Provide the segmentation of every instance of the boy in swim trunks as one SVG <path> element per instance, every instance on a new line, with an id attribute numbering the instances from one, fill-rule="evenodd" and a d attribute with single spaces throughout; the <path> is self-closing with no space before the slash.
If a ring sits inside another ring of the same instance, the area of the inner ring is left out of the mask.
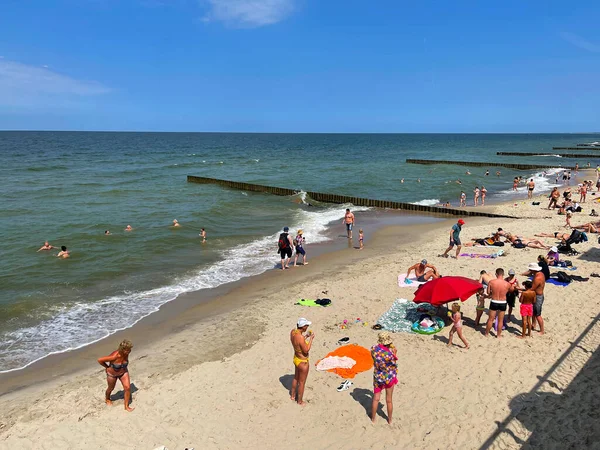
<path id="1" fill-rule="evenodd" d="M 528 280 L 523 282 L 523 287 L 524 289 L 520 296 L 520 313 L 522 317 L 522 335 L 518 336 L 521 340 L 526 336 L 531 337 L 533 310 L 533 304 L 535 303 L 536 295 L 535 291 L 532 288 L 532 282 Z"/>

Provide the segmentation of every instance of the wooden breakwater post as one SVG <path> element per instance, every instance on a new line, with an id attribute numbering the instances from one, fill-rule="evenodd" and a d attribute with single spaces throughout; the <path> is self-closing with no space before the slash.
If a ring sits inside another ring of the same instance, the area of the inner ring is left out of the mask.
<path id="1" fill-rule="evenodd" d="M 334 194 L 307 191 L 306 194 L 312 199 L 318 202 L 340 204 L 352 204 L 356 206 L 374 207 L 403 210 L 418 213 L 426 213 L 444 216 L 482 217 L 503 218 L 518 218 L 513 216 L 488 213 L 486 212 L 464 210 L 456 208 L 435 207 L 431 206 L 385 200 L 380 200 Z M 187 181 L 192 183 L 205 184 L 215 184 L 228 188 L 251 192 L 259 192 L 282 196 L 289 196 L 298 194 L 302 191 L 291 189 L 241 182 L 203 177 L 191 176 L 187 176 Z"/>
<path id="2" fill-rule="evenodd" d="M 456 161 L 430 160 L 406 159 L 406 163 L 418 164 L 433 165 L 439 164 L 442 165 L 455 165 L 475 167 L 502 167 L 520 170 L 543 170 L 554 167 L 559 167 L 565 169 L 569 169 L 574 170 L 574 167 L 550 165 L 517 164 L 497 162 L 478 162 Z"/>
<path id="3" fill-rule="evenodd" d="M 596 147 L 592 146 L 582 146 L 578 147 L 552 147 L 552 150 L 596 150 L 600 150 L 600 146 Z"/>
<path id="4" fill-rule="evenodd" d="M 547 152 L 545 153 L 539 152 L 530 153 L 522 152 L 497 152 L 496 155 L 507 156 L 532 157 L 530 156 L 547 156 L 551 155 Z M 600 154 L 592 154 L 560 153 L 554 153 L 550 156 L 558 156 L 568 158 L 600 158 Z"/>

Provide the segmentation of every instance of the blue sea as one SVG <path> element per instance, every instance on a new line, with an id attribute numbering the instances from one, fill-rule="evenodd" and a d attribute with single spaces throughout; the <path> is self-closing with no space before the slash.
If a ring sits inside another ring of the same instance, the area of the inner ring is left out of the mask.
<path id="1" fill-rule="evenodd" d="M 283 226 L 304 229 L 308 245 L 329 240 L 328 227 L 342 219 L 344 205 L 310 205 L 304 193 L 291 197 L 278 197 L 186 182 L 186 175 L 207 176 L 290 188 L 433 205 L 447 200 L 456 206 L 461 188 L 469 194 L 475 186 L 485 184 L 490 200 L 510 199 L 513 177 L 534 175 L 540 188 L 553 186 L 555 170 L 545 175 L 502 169 L 498 178 L 492 166 L 488 177 L 483 167 L 472 168 L 467 176 L 465 167 L 407 165 L 406 158 L 470 161 L 503 161 L 542 164 L 552 168 L 577 162 L 552 156 L 551 146 L 567 146 L 599 140 L 598 135 L 552 134 L 539 135 L 379 134 L 104 133 L 100 132 L 0 132 L 0 185 L 2 196 L 0 237 L 3 247 L 0 270 L 0 372 L 21 368 L 49 354 L 80 347 L 127 328 L 184 292 L 209 289 L 271 270 L 277 260 L 275 239 Z M 46 239 L 54 246 L 66 245 L 73 255 L 65 261 L 55 257 L 57 251 L 36 252 Z M 497 151 L 547 152 L 549 156 L 522 158 L 496 156 Z M 204 245 L 198 235 L 203 226 L 209 239 Z M 176 218 L 182 225 L 178 230 L 168 226 Z M 135 229 L 130 234 L 123 231 L 128 223 Z M 600 157 L 589 162 L 594 166 L 600 162 Z M 587 165 L 588 159 L 580 159 L 580 166 Z"/>

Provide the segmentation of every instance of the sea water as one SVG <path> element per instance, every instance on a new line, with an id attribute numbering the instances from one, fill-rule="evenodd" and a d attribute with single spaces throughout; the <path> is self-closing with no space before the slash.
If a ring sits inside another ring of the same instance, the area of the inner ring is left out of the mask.
<path id="1" fill-rule="evenodd" d="M 128 327 L 185 292 L 212 288 L 273 269 L 278 261 L 275 244 L 283 226 L 303 228 L 308 245 L 328 240 L 328 225 L 340 222 L 346 205 L 314 204 L 302 193 L 288 198 L 185 182 L 188 174 L 291 188 L 300 191 L 314 191 L 431 205 L 448 201 L 457 206 L 461 188 L 470 195 L 475 185 L 486 185 L 489 199 L 511 197 L 513 176 L 535 176 L 538 187 L 551 188 L 555 177 L 500 168 L 501 177 L 495 176 L 496 168 L 471 168 L 468 176 L 465 167 L 407 165 L 406 158 L 470 161 L 501 161 L 542 164 L 551 168 L 576 161 L 553 157 L 518 158 L 497 156 L 496 151 L 551 152 L 551 147 L 598 140 L 595 135 L 441 135 L 140 133 L 0 132 L 0 185 L 2 196 L 0 211 L 0 237 L 2 244 L 0 263 L 0 371 L 19 369 L 49 354 L 80 347 Z M 35 252 L 47 239 L 54 246 L 66 245 L 73 254 L 66 261 L 55 257 L 57 251 Z M 205 244 L 198 235 L 203 226 L 209 238 Z M 183 225 L 178 230 L 169 226 L 175 218 Z M 131 233 L 123 230 L 128 223 L 135 229 Z M 580 167 L 589 162 L 581 158 Z"/>

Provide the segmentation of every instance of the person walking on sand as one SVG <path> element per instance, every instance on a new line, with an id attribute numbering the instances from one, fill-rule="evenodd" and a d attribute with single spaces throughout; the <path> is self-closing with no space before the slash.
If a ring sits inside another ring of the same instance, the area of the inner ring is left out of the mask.
<path id="1" fill-rule="evenodd" d="M 301 406 L 305 405 L 303 397 L 305 386 L 309 371 L 309 354 L 315 335 L 307 329 L 312 323 L 304 318 L 300 318 L 297 323 L 297 327 L 290 332 L 290 338 L 294 351 L 293 363 L 295 368 L 294 380 L 292 382 L 290 396 L 291 400 L 296 402 Z"/>
<path id="2" fill-rule="evenodd" d="M 373 423 L 375 422 L 381 396 L 381 393 L 384 389 L 386 393 L 387 419 L 388 424 L 392 424 L 393 404 L 393 396 L 394 386 L 398 383 L 397 376 L 397 352 L 389 332 L 381 332 L 378 336 L 378 344 L 371 348 L 371 355 L 373 360 L 374 366 L 373 378 L 374 392 L 371 411 L 371 419 Z"/>
<path id="3" fill-rule="evenodd" d="M 464 191 L 461 191 L 460 200 L 460 207 L 466 207 L 466 195 Z"/>
<path id="4" fill-rule="evenodd" d="M 532 323 L 533 309 L 533 305 L 535 302 L 536 295 L 534 290 L 532 290 L 532 282 L 528 280 L 523 282 L 523 291 L 520 296 L 520 313 L 522 317 L 522 332 L 521 336 L 516 336 L 522 339 L 526 336 L 531 337 Z"/>
<path id="5" fill-rule="evenodd" d="M 448 253 L 455 245 L 457 246 L 456 251 L 456 256 L 452 258 L 458 258 L 462 246 L 460 238 L 460 234 L 462 227 L 465 223 L 463 219 L 459 219 L 457 223 L 453 225 L 450 231 L 450 241 L 449 246 L 444 253 L 439 255 L 446 258 L 448 257 Z"/>
<path id="6" fill-rule="evenodd" d="M 469 349 L 469 345 L 463 335 L 462 318 L 460 311 L 460 307 L 459 303 L 453 303 L 452 308 L 452 312 L 451 317 L 453 324 L 451 331 L 450 329 L 449 340 L 447 346 L 452 348 L 452 343 L 454 334 L 457 333 L 459 337 L 464 344 L 465 345 L 465 349 Z"/>
<path id="7" fill-rule="evenodd" d="M 487 193 L 487 189 L 483 186 L 482 185 L 481 192 L 481 206 L 485 206 L 485 200 Z"/>
<path id="8" fill-rule="evenodd" d="M 359 230 L 359 250 L 362 250 L 364 247 L 364 233 L 362 228 L 360 229 Z"/>
<path id="9" fill-rule="evenodd" d="M 348 239 L 352 239 L 352 231 L 355 219 L 354 214 L 349 210 L 351 209 L 346 209 L 345 215 L 343 221 L 343 222 L 346 226 L 347 235 Z"/>
<path id="10" fill-rule="evenodd" d="M 474 206 L 478 206 L 480 194 L 480 191 L 478 186 L 476 186 L 476 187 L 473 192 L 474 192 Z"/>
<path id="11" fill-rule="evenodd" d="M 292 256 L 293 250 L 293 241 L 289 233 L 289 227 L 283 227 L 283 232 L 279 235 L 278 246 L 278 252 L 281 257 L 281 266 L 282 270 L 289 268 L 289 263 Z"/>
<path id="12" fill-rule="evenodd" d="M 115 387 L 117 380 L 120 380 L 124 390 L 124 409 L 130 412 L 135 408 L 130 407 L 131 398 L 130 381 L 130 376 L 128 371 L 129 357 L 133 344 L 128 340 L 123 340 L 120 344 L 117 350 L 113 352 L 109 355 L 98 359 L 98 363 L 105 368 L 108 386 L 105 395 L 105 403 L 112 406 L 111 394 Z"/>
<path id="13" fill-rule="evenodd" d="M 306 252 L 303 247 L 305 240 L 302 229 L 297 231 L 297 235 L 294 241 L 296 252 L 295 251 L 294 267 L 296 266 L 298 261 L 299 255 L 302 255 L 302 265 L 308 265 L 306 254 Z"/>
<path id="14" fill-rule="evenodd" d="M 532 199 L 535 186 L 535 182 L 534 182 L 533 178 L 527 183 L 528 195 L 527 199 Z"/>
<path id="15" fill-rule="evenodd" d="M 580 203 L 584 203 L 586 202 L 587 188 L 587 184 L 585 183 L 583 183 L 579 190 L 580 197 L 579 201 Z"/>
<path id="16" fill-rule="evenodd" d="M 507 302 L 506 298 L 507 294 L 513 287 L 508 282 L 504 280 L 504 270 L 501 268 L 496 268 L 496 279 L 490 281 L 488 285 L 488 296 L 491 299 L 490 304 L 489 316 L 486 327 L 485 336 L 489 336 L 490 331 L 497 316 L 498 317 L 496 335 L 497 339 L 501 338 L 504 316 L 507 309 Z"/>
<path id="17" fill-rule="evenodd" d="M 50 245 L 48 241 L 45 241 L 43 246 L 38 249 L 37 252 L 44 251 L 46 251 L 51 250 L 55 248 L 54 246 Z"/>

